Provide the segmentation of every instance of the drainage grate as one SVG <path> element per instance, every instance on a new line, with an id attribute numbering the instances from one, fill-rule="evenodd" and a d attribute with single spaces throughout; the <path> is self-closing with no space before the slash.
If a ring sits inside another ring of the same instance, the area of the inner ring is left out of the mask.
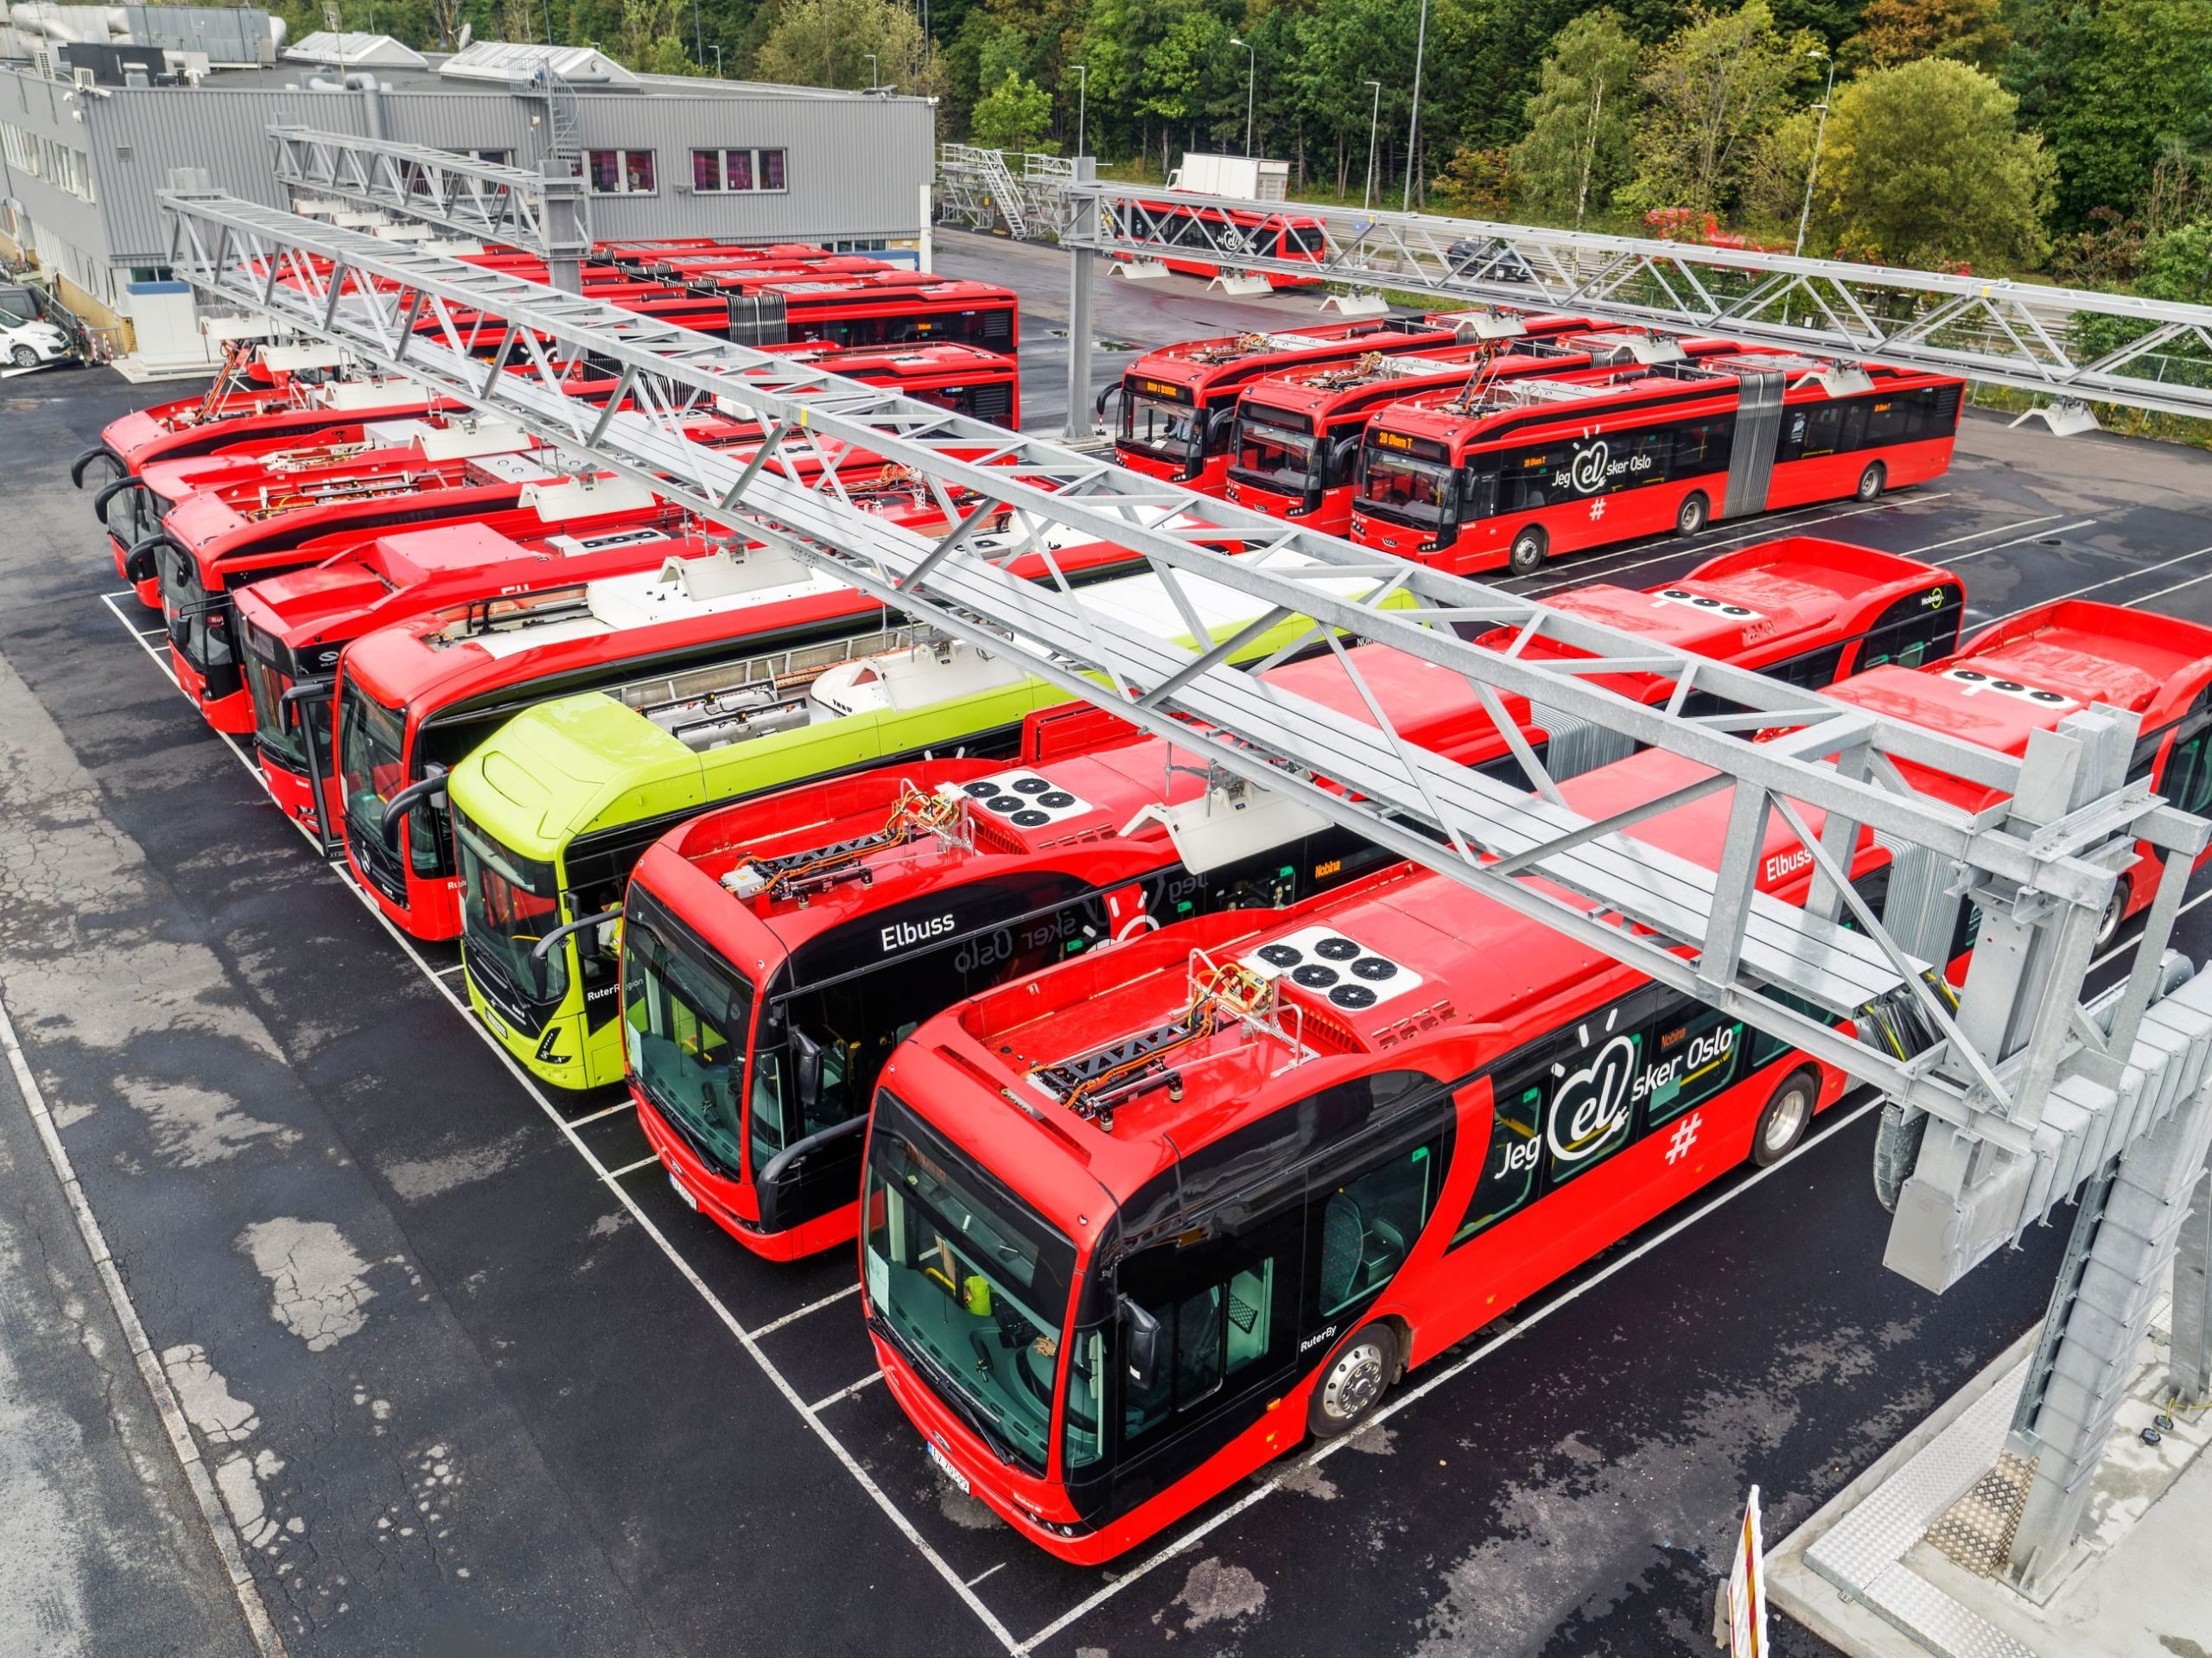
<path id="1" fill-rule="evenodd" d="M 1998 1578 L 2005 1568 L 2034 1471 L 2034 1464 L 2003 1452 L 1995 1468 L 1982 1476 L 1927 1532 L 1926 1540 L 1965 1569 L 1984 1578 Z"/>

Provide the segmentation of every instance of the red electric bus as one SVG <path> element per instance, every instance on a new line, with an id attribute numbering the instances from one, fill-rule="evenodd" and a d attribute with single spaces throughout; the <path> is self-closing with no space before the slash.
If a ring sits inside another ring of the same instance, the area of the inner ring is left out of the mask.
<path id="1" fill-rule="evenodd" d="M 1963 382 L 1921 372 L 1847 366 L 1784 353 L 1745 352 L 1618 371 L 1501 382 L 1470 409 L 1448 397 L 1389 409 L 1368 427 L 1351 526 L 1354 541 L 1465 574 L 1503 566 L 1528 575 L 1551 556 L 1665 530 L 1693 536 L 1714 519 L 1854 496 L 1863 500 L 1941 475 L 1949 465 Z"/>
<path id="2" fill-rule="evenodd" d="M 465 448 L 433 460 L 418 443 L 382 446 L 301 471 L 250 463 L 181 494 L 157 534 L 141 545 L 156 562 L 163 613 L 179 686 L 218 731 L 251 732 L 254 721 L 241 664 L 233 649 L 233 594 L 245 585 L 317 563 L 387 529 L 464 520 L 529 505 L 541 490 L 556 500 L 572 492 L 550 491 L 564 480 L 548 467 L 553 454 L 527 447 L 532 440 L 511 429 L 476 454 Z M 604 511 L 632 514 L 651 501 L 645 491 L 608 475 L 602 480 Z M 149 486 L 166 496 L 169 467 L 159 465 L 148 473 Z"/>
<path id="3" fill-rule="evenodd" d="M 327 839 L 337 820 L 339 800 L 332 758 L 330 690 L 341 650 L 353 639 L 429 611 L 661 567 L 668 558 L 703 556 L 729 538 L 671 509 L 654 509 L 580 534 L 533 506 L 376 537 L 323 562 L 241 588 L 233 597 L 237 645 L 251 699 L 256 756 L 278 807 Z"/>
<path id="4" fill-rule="evenodd" d="M 1156 201 L 1122 205 L 1117 209 L 1130 233 L 1148 237 L 1164 232 L 1173 245 L 1191 248 L 1206 255 L 1242 252 L 1254 257 L 1319 263 L 1326 258 L 1324 226 L 1319 219 L 1288 212 L 1261 213 L 1244 208 Z M 1170 252 L 1148 256 L 1171 271 L 1212 279 L 1223 273 L 1217 257 L 1184 257 Z M 1255 272 L 1274 287 L 1308 287 L 1324 279 L 1276 272 Z M 1116 254 L 1116 259 L 1130 263 L 1143 256 Z"/>
<path id="5" fill-rule="evenodd" d="M 1127 367 L 1120 381 L 1099 395 L 1096 408 L 1103 422 L 1108 400 L 1118 396 L 1122 405 L 1116 456 L 1119 465 L 1217 497 L 1224 492 L 1237 398 L 1247 386 L 1297 367 L 1351 360 L 1376 350 L 1395 355 L 1446 349 L 1468 338 L 1489 337 L 1494 330 L 1539 337 L 1582 326 L 1580 319 L 1546 316 L 1500 321 L 1501 314 L 1471 313 L 1418 319 L 1392 317 L 1321 323 L 1280 334 L 1224 336 L 1186 341 L 1146 353 Z"/>
<path id="6" fill-rule="evenodd" d="M 287 373 L 280 388 L 236 390 L 158 406 L 118 417 L 103 429 L 101 445 L 76 458 L 72 476 L 81 482 L 86 468 L 99 461 L 111 474 L 94 496 L 94 510 L 106 529 L 117 573 L 137 588 L 143 602 L 158 606 L 158 588 L 149 581 L 136 581 L 124 572 L 131 550 L 158 530 L 168 505 L 145 490 L 142 474 L 156 462 L 200 457 L 245 444 L 297 442 L 332 427 L 460 411 L 460 404 L 431 397 L 419 386 L 405 381 L 354 380 L 314 382 Z"/>
<path id="7" fill-rule="evenodd" d="M 658 572 L 618 577 L 439 611 L 360 637 L 342 652 L 334 694 L 340 825 L 350 862 L 364 889 L 394 923 L 416 937 L 448 939 L 461 931 L 461 899 L 448 815 L 438 808 L 442 776 L 511 715 L 541 701 L 677 675 L 712 671 L 792 645 L 834 638 L 885 638 L 889 650 L 901 636 L 873 599 L 778 550 L 755 549 L 692 560 Z M 1055 547 L 1051 559 L 1071 580 L 1126 573 L 1135 560 L 1124 548 L 1092 541 Z M 926 491 L 915 490 L 914 526 L 944 524 Z M 1046 574 L 1044 556 L 1028 551 L 1003 567 L 1027 577 Z"/>
<path id="8" fill-rule="evenodd" d="M 1834 689 L 1838 699 L 2013 755 L 2024 754 L 2031 735 L 2096 703 L 2136 714 L 2140 723 L 2128 777 L 2146 781 L 2180 810 L 2202 815 L 2212 807 L 2212 628 L 2164 615 L 2071 599 L 2024 613 L 1981 631 L 1948 663 L 1916 673 L 1893 667 L 1863 675 Z M 2100 950 L 2109 943 L 2125 918 L 2148 906 L 2156 882 L 2124 873 L 2096 935 Z M 1996 793 L 1904 763 L 1900 767 L 1916 785 L 1977 810 L 2000 798 Z M 1928 854 L 1910 848 L 1897 859 L 1901 875 L 1910 869 L 1946 914 L 1961 906 Z M 1962 912 L 1958 925 L 1970 937 L 1971 923 Z"/>
<path id="9" fill-rule="evenodd" d="M 912 761 L 732 805 L 671 830 L 638 862 L 625 901 L 625 1016 L 632 1021 L 631 1083 L 641 1124 L 680 1194 L 752 1251 L 791 1259 L 853 1236 L 861 1126 L 877 1071 L 899 1033 L 959 996 L 1161 922 L 1224 908 L 1280 906 L 1373 869 L 1392 854 L 1303 813 L 1221 812 L 1236 840 L 1218 856 L 1206 839 L 1205 768 L 1108 715 L 1077 704 L 1033 716 L 1014 769 L 1003 759 Z M 1800 537 L 1726 555 L 1675 584 L 1645 593 L 1601 585 L 1559 595 L 1560 608 L 1813 687 L 1875 661 L 1918 661 L 1955 647 L 1962 594 L 1955 577 L 1914 560 Z M 1350 652 L 1370 689 L 1408 740 L 1524 787 L 1525 778 L 1465 681 L 1434 665 L 1371 645 Z M 1573 776 L 1628 753 L 1626 739 L 1578 722 L 1553 728 L 1508 699 L 1506 705 L 1555 777 Z M 1332 656 L 1268 670 L 1270 682 L 1359 720 L 1366 703 Z M 1665 694 L 1648 676 L 1604 682 L 1642 701 Z M 605 899 L 587 893 L 572 907 L 595 912 Z M 682 1055 L 652 1045 L 660 1037 L 685 1043 Z"/>
<path id="10" fill-rule="evenodd" d="M 712 295 L 680 290 L 620 302 L 625 309 L 756 346 L 813 340 L 847 348 L 945 340 L 1013 354 L 1019 345 L 1018 300 L 1013 291 L 995 284 L 893 270 L 821 277 L 745 279 Z M 481 331 L 484 349 L 495 350 L 505 330 L 486 327 Z M 427 316 L 416 323 L 417 332 L 436 332 L 443 324 Z M 465 328 L 476 321 L 470 313 L 456 309 L 454 321 Z"/>
<path id="11" fill-rule="evenodd" d="M 1287 911 L 1208 915 L 990 991 L 925 1022 L 884 1064 L 873 1105 L 861 1197 L 863 1311 L 888 1389 L 949 1476 L 1042 1549 L 1086 1566 L 1117 1556 L 1306 1438 L 1356 1428 L 1393 1382 L 1748 1157 L 1775 1161 L 1843 1091 L 1843 1076 L 1440 875 L 1402 865 Z M 1593 818 L 1655 802 L 1705 774 L 1680 758 L 1652 750 L 1562 785 L 1571 808 Z M 1724 838 L 1731 798 L 1724 791 L 1636 823 L 1623 833 L 1681 858 L 1709 863 Z M 1785 901 L 1802 901 L 1809 863 L 1778 821 L 1766 833 L 1759 884 Z"/>
<path id="12" fill-rule="evenodd" d="M 1222 493 L 1232 502 L 1332 535 L 1344 535 L 1349 526 L 1361 435 L 1370 417 L 1398 403 L 1416 399 L 1472 406 L 1498 381 L 1642 361 L 1682 360 L 1741 350 L 1734 342 L 1713 339 L 1675 340 L 1636 331 L 1592 331 L 1462 343 L 1441 351 L 1390 354 L 1375 352 L 1353 361 L 1299 368 L 1249 384 L 1241 394 Z"/>

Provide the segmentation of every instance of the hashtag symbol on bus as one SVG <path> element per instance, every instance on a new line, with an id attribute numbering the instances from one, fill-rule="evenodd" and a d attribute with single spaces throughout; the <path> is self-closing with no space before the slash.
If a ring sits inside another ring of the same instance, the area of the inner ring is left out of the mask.
<path id="1" fill-rule="evenodd" d="M 1696 1140 L 1702 1114 L 1696 1114 L 1680 1124 L 1670 1139 L 1665 1159 L 1671 1166 L 1689 1151 Z"/>
<path id="2" fill-rule="evenodd" d="M 1592 522 L 1598 521 L 1604 516 L 1606 504 L 1603 497 L 1592 500 L 1588 514 Z"/>

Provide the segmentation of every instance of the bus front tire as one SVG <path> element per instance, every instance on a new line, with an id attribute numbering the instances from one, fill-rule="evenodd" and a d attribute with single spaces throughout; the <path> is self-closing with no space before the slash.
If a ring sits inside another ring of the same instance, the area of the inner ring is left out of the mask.
<path id="1" fill-rule="evenodd" d="M 1863 502 L 1871 502 L 1881 497 L 1886 485 L 1886 473 L 1885 466 L 1878 461 L 1868 465 L 1860 476 L 1855 490 L 1855 499 Z"/>
<path id="2" fill-rule="evenodd" d="M 1509 568 L 1513 575 L 1524 576 L 1534 575 L 1543 567 L 1548 553 L 1548 540 L 1541 528 L 1531 526 L 1518 533 L 1511 543 L 1509 552 Z"/>
<path id="3" fill-rule="evenodd" d="M 1764 1107 L 1754 1129 L 1751 1160 L 1759 1167 L 1769 1167 L 1783 1159 L 1802 1142 L 1818 1105 L 1818 1082 L 1815 1073 L 1802 1069 L 1787 1077 Z"/>
<path id="4" fill-rule="evenodd" d="M 1682 502 L 1678 511 L 1676 530 L 1679 537 L 1693 537 L 1701 533 L 1708 525 L 1710 507 L 1707 497 L 1700 492 L 1692 492 Z"/>
<path id="5" fill-rule="evenodd" d="M 1396 1374 L 1399 1356 L 1397 1334 L 1389 1324 L 1379 1320 L 1361 1327 L 1338 1346 L 1323 1363 L 1309 1404 L 1308 1426 L 1315 1439 L 1334 1439 L 1355 1430 L 1371 1415 Z"/>

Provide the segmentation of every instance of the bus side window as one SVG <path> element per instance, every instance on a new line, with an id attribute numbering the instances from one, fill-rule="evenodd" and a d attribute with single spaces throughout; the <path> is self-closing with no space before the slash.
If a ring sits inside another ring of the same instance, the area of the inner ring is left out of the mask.
<path id="1" fill-rule="evenodd" d="M 1796 1050 L 1792 1044 L 1766 1032 L 1754 1030 L 1751 1034 L 1749 1064 L 1752 1071 L 1761 1070 Z M 1761 995 L 1795 1013 L 1825 1024 L 1832 1023 L 1830 1016 L 1815 1004 L 1770 985 L 1761 988 Z"/>
<path id="2" fill-rule="evenodd" d="M 1808 410 L 1803 439 L 1799 452 L 1800 458 L 1808 458 L 1836 453 L 1842 412 L 1840 405 L 1830 403 Z"/>
<path id="3" fill-rule="evenodd" d="M 1701 1004 L 1677 1001 L 1653 1025 L 1645 1041 L 1643 1064 L 1634 1089 L 1643 1107 L 1645 1128 L 1656 1128 L 1711 1098 L 1737 1078 L 1745 1049 L 1743 1023 Z"/>
<path id="4" fill-rule="evenodd" d="M 1867 405 L 1862 401 L 1855 401 L 1843 406 L 1841 434 L 1837 445 L 1840 452 L 1853 451 L 1862 447 L 1866 438 L 1868 412 Z"/>
<path id="5" fill-rule="evenodd" d="M 1319 1230 L 1316 1309 L 1324 1320 L 1375 1294 L 1394 1277 L 1427 1222 L 1435 1198 L 1440 1161 L 1435 1141 L 1394 1151 L 1361 1174 L 1318 1184 L 1311 1201 L 1319 1206 L 1308 1223 Z"/>
<path id="6" fill-rule="evenodd" d="M 1544 1090 L 1535 1073 L 1525 1069 L 1516 1077 L 1494 1075 L 1491 1082 L 1491 1128 L 1484 1161 L 1465 1211 L 1450 1245 L 1457 1247 L 1520 1209 L 1532 1195 L 1540 1152 Z"/>
<path id="7" fill-rule="evenodd" d="M 2200 696 L 2177 728 L 2172 746 L 2158 784 L 2158 789 L 2177 810 L 2201 814 L 2212 805 L 2212 757 L 2208 757 L 2208 745 L 2212 745 L 2212 690 Z"/>
<path id="8" fill-rule="evenodd" d="M 1294 1354 L 1301 1207 L 1290 1202 L 1224 1233 L 1196 1225 L 1179 1238 L 1140 1251 L 1117 1268 L 1118 1290 L 1157 1320 L 1161 1331 L 1159 1360 L 1148 1378 L 1128 1378 L 1122 1392 L 1123 1439 L 1135 1443 L 1200 1407 L 1211 1410 L 1274 1377 Z"/>

